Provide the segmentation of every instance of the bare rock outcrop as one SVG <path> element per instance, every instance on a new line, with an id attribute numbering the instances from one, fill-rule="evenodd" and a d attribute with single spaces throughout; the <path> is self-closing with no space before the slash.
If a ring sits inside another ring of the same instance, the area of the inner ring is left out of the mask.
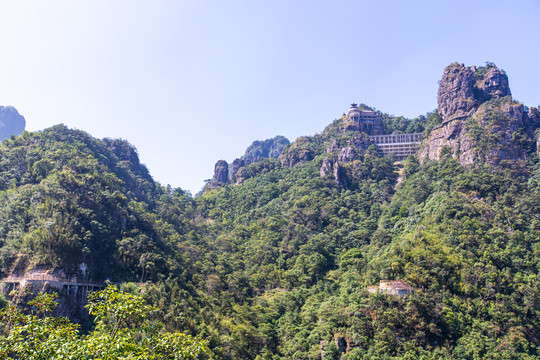
<path id="1" fill-rule="evenodd" d="M 244 160 L 238 158 L 234 160 L 231 167 L 231 176 L 232 176 L 236 175 L 241 167 L 245 166 L 245 164 Z"/>
<path id="2" fill-rule="evenodd" d="M 480 71 L 475 72 L 476 78 L 475 86 L 476 92 L 475 96 L 479 101 L 484 102 L 494 98 L 500 98 L 512 95 L 511 94 L 507 74 L 493 65 L 488 65 L 483 69 L 487 69 L 483 75 Z"/>
<path id="3" fill-rule="evenodd" d="M 215 164 L 214 175 L 214 181 L 221 184 L 226 184 L 228 181 L 228 176 L 229 172 L 228 167 L 228 163 L 224 160 L 220 160 Z"/>
<path id="4" fill-rule="evenodd" d="M 507 74 L 491 63 L 483 67 L 466 67 L 462 64 L 455 63 L 448 66 L 444 71 L 438 92 L 438 111 L 442 118 L 442 124 L 433 130 L 430 135 L 422 144 L 419 157 L 440 160 L 442 148 L 448 148 L 453 157 L 457 159 L 462 165 L 482 164 L 497 165 L 503 160 L 516 160 L 525 158 L 523 146 L 515 139 L 521 136 L 531 136 L 531 130 L 527 131 L 536 127 L 538 123 L 538 116 L 533 110 L 526 113 L 522 104 L 512 100 Z"/>
<path id="5" fill-rule="evenodd" d="M 442 118 L 444 123 L 456 118 L 468 116 L 471 111 L 478 105 L 475 99 L 473 90 L 474 82 L 474 70 L 470 67 L 466 67 L 462 64 L 452 64 L 445 69 L 443 75 L 438 91 L 438 111 Z"/>
<path id="6" fill-rule="evenodd" d="M 339 162 L 334 163 L 334 169 L 333 173 L 335 182 L 337 186 L 343 188 L 347 188 L 347 181 L 344 168 L 343 168 Z"/>
<path id="7" fill-rule="evenodd" d="M 536 142 L 537 156 L 540 157 L 540 132 L 536 137 Z"/>
<path id="8" fill-rule="evenodd" d="M 534 135 L 534 130 L 538 128 L 540 125 L 540 116 L 539 109 L 540 108 L 532 107 L 528 109 L 527 116 L 525 117 L 526 125 L 525 123 L 526 129 L 528 134 L 533 135 Z"/>
<path id="9" fill-rule="evenodd" d="M 230 167 L 229 182 L 231 183 L 238 184 L 243 183 L 244 179 L 242 175 L 243 169 L 244 168 L 246 164 L 244 160 L 239 158 L 238 158 L 233 161 L 233 162 Z"/>
<path id="10" fill-rule="evenodd" d="M 326 147 L 326 153 L 329 154 L 327 158 L 323 159 L 320 170 L 320 176 L 323 178 L 332 178 L 335 185 L 340 188 L 347 190 L 354 180 L 353 178 L 359 174 L 362 166 L 362 162 L 365 151 L 373 142 L 366 134 L 359 133 L 352 138 L 337 139 L 333 139 L 329 146 Z"/>
<path id="11" fill-rule="evenodd" d="M 341 162 L 349 162 L 355 159 L 356 151 L 354 147 L 348 146 L 349 147 L 342 148 L 338 157 L 338 161 Z"/>
<path id="12" fill-rule="evenodd" d="M 462 64 L 454 63 L 445 68 L 443 75 L 438 91 L 438 111 L 442 118 L 444 123 L 456 119 L 468 116 L 477 109 L 479 105 L 493 98 L 501 98 L 507 96 L 511 96 L 507 74 L 491 64 L 477 69 L 475 66 L 470 67 L 466 67 Z"/>
<path id="13" fill-rule="evenodd" d="M 234 175 L 232 180 L 236 185 L 241 184 L 246 180 L 246 167 L 241 167 L 235 175 Z"/>
<path id="14" fill-rule="evenodd" d="M 329 158 L 324 158 L 322 164 L 320 171 L 320 176 L 324 178 L 325 177 L 332 173 L 333 163 Z"/>
<path id="15" fill-rule="evenodd" d="M 212 180 L 207 183 L 204 189 L 204 191 L 212 190 L 220 188 L 225 185 L 229 183 L 229 168 L 228 163 L 224 160 L 220 160 L 215 163 L 214 174 Z"/>
<path id="16" fill-rule="evenodd" d="M 336 186 L 340 188 L 347 188 L 347 178 L 345 169 L 338 161 L 334 161 L 328 158 L 324 158 L 320 171 L 320 175 L 322 178 L 331 177 Z"/>

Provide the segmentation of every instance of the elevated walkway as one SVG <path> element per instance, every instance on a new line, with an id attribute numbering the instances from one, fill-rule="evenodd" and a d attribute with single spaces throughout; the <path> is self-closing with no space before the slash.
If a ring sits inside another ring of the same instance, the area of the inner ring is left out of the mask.
<path id="1" fill-rule="evenodd" d="M 90 291 L 96 291 L 104 289 L 106 285 L 102 283 L 87 281 L 89 280 L 81 280 L 74 278 L 67 279 L 58 277 L 53 274 L 41 273 L 37 274 L 29 274 L 25 276 L 14 276 L 12 275 L 0 281 L 2 291 L 6 294 L 8 294 L 13 291 L 30 291 L 34 292 L 45 291 L 52 288 L 62 292 L 68 295 L 74 295 L 78 293 L 82 293 L 84 297 Z"/>

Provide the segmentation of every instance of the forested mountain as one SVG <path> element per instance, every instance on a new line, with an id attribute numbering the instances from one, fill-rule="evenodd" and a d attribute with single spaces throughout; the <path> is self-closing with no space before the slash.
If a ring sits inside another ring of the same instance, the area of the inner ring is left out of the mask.
<path id="1" fill-rule="evenodd" d="M 24 133 L 19 137 L 4 140 L 0 148 L 0 271 L 4 276 L 11 272 L 23 272 L 39 266 L 61 267 L 67 274 L 76 274 L 82 262 L 88 265 L 88 277 L 97 280 L 157 279 L 158 273 L 166 277 L 171 272 L 180 274 L 181 258 L 173 256 L 166 259 L 163 255 L 172 253 L 176 237 L 160 233 L 171 231 L 184 232 L 185 222 L 184 213 L 189 213 L 192 199 L 181 190 L 166 189 L 155 183 L 144 165 L 140 164 L 135 148 L 125 141 L 109 139 L 98 140 L 79 130 L 71 130 L 61 124 L 38 133 Z M 167 219 L 175 222 L 166 229 L 160 227 Z"/>
<path id="2" fill-rule="evenodd" d="M 61 125 L 39 132 L 4 140 L 0 146 L 0 265 L 3 276 L 47 266 L 80 276 L 80 264 L 87 263 L 89 280 L 121 282 L 124 290 L 139 294 L 154 306 L 168 331 L 181 331 L 204 338 L 218 359 L 537 359 L 540 342 L 540 166 L 536 149 L 537 110 L 512 101 L 506 74 L 491 64 L 477 68 L 452 63 L 442 76 L 438 110 L 412 120 L 377 112 L 363 104 L 356 108 L 379 116 L 385 134 L 424 133 L 420 151 L 399 162 L 392 156 L 383 156 L 369 135 L 357 130 L 346 115 L 330 124 L 320 135 L 302 137 L 269 156 L 255 156 L 250 162 L 238 163 L 234 174 L 220 170 L 225 175 L 197 197 L 155 183 L 139 160 L 134 147 L 122 140 L 99 139 Z M 372 291 L 383 280 L 407 285 L 407 295 L 400 296 L 384 291 Z"/>

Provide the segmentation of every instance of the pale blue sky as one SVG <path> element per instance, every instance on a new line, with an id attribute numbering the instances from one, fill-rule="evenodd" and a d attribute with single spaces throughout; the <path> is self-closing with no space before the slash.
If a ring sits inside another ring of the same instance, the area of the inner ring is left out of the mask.
<path id="1" fill-rule="evenodd" d="M 455 61 L 471 65 L 481 65 L 490 60 L 507 71 L 514 97 L 532 107 L 540 103 L 540 81 L 538 41 L 540 33 L 540 1 L 386 1 L 204 0 L 182 1 L 93 0 L 89 1 L 60 0 L 0 0 L 0 105 L 13 105 L 26 117 L 28 130 L 40 130 L 58 123 L 84 130 L 97 137 L 117 137 L 126 139 L 137 147 L 140 157 L 157 181 L 197 192 L 213 172 L 214 163 L 220 159 L 231 161 L 242 154 L 252 141 L 283 135 L 291 139 L 319 132 L 348 108 L 351 102 L 365 103 L 385 112 L 413 118 L 436 108 L 437 83 L 445 66 Z"/>

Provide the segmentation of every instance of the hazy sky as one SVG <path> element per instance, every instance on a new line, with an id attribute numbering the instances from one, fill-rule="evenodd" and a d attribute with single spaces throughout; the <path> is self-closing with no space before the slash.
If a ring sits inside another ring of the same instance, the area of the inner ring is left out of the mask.
<path id="1" fill-rule="evenodd" d="M 46 0 L 0 0 L 0 105 L 14 105 L 26 119 L 28 131 L 40 130 L 59 123 L 86 131 L 95 137 L 124 138 L 137 147 L 140 157 L 157 181 L 197 192 L 213 172 L 214 163 L 221 158 L 230 161 L 242 155 L 252 141 L 283 135 L 291 139 L 318 132 L 348 109 L 351 102 L 365 103 L 382 111 L 412 118 L 435 109 L 437 85 L 445 66 L 456 61 L 471 65 L 483 65 L 489 60 L 507 71 L 513 96 L 530 107 L 540 104 L 540 69 L 538 45 L 540 31 L 540 1 L 437 1 L 243 0 L 144 1 L 130 0 Z"/>

